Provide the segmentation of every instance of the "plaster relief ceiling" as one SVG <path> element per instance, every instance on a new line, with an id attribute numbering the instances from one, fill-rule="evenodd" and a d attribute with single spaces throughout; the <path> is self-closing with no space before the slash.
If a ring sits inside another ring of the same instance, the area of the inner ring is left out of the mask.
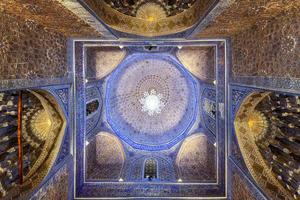
<path id="1" fill-rule="evenodd" d="M 142 59 L 138 56 L 131 59 L 125 60 L 123 64 L 119 67 L 109 79 L 107 87 L 107 96 L 106 101 L 108 120 L 114 130 L 124 140 L 135 148 L 144 148 L 149 150 L 169 148 L 182 139 L 194 120 L 196 114 L 197 94 L 197 86 L 192 77 L 178 64 L 174 62 L 167 57 L 148 56 Z"/>

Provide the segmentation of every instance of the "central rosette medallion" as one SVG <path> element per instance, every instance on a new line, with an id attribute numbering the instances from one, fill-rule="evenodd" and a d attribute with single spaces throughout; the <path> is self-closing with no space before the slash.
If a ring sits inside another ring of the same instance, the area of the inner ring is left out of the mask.
<path id="1" fill-rule="evenodd" d="M 165 107 L 165 104 L 164 104 L 162 95 L 157 93 L 156 90 L 152 89 L 150 92 L 146 92 L 144 93 L 144 97 L 140 99 L 140 103 L 142 104 L 142 111 L 147 113 L 149 116 L 153 116 L 155 114 L 160 114 L 162 109 Z"/>

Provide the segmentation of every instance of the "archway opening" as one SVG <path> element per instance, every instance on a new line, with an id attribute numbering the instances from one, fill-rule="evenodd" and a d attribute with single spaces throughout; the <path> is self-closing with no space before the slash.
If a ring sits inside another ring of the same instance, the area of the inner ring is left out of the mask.
<path id="1" fill-rule="evenodd" d="M 150 158 L 146 160 L 144 166 L 144 178 L 149 180 L 150 181 L 154 180 L 152 179 L 156 179 L 158 178 L 157 171 L 157 162 L 154 158 Z"/>

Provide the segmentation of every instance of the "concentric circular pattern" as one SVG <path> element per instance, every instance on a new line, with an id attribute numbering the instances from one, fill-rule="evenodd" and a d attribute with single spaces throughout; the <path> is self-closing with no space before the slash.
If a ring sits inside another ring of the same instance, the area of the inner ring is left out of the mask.
<path id="1" fill-rule="evenodd" d="M 153 3 L 149 2 L 151 3 L 148 3 L 141 5 L 137 11 L 136 16 L 136 17 L 140 18 L 145 19 L 148 21 L 157 21 L 155 20 L 166 18 L 167 16 L 166 12 L 159 4 Z"/>
<path id="2" fill-rule="evenodd" d="M 141 7 L 145 5 L 146 5 L 146 9 L 148 7 L 152 8 L 153 4 L 160 8 L 158 8 L 158 15 L 160 15 L 161 14 L 160 9 L 162 9 L 168 17 L 176 15 L 186 10 L 192 6 L 197 1 L 195 0 L 150 0 L 152 1 L 146 0 L 122 0 L 124 1 L 116 0 L 105 0 L 105 3 L 109 4 L 111 8 L 112 8 L 126 15 L 132 16 L 134 17 L 138 17 L 138 12 Z"/>
<path id="3" fill-rule="evenodd" d="M 197 86 L 192 77 L 182 68 L 167 58 L 158 58 L 154 55 L 141 59 L 138 57 L 134 57 L 126 61 L 113 73 L 108 82 L 107 89 L 107 96 L 106 100 L 108 121 L 116 133 L 124 140 L 134 147 L 140 149 L 155 150 L 168 148 L 172 146 L 182 139 L 194 120 L 196 113 L 197 95 Z M 161 110 L 161 112 L 154 115 L 150 115 L 143 111 L 143 106 L 140 101 L 144 96 L 145 92 L 150 93 L 152 90 L 161 95 L 164 106 Z"/>

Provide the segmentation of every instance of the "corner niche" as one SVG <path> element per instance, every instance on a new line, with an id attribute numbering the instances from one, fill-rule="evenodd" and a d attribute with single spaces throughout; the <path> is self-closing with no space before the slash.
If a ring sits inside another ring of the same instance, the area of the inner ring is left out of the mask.
<path id="1" fill-rule="evenodd" d="M 255 92 L 250 95 L 243 101 L 236 115 L 234 123 L 236 133 L 239 145 L 246 165 L 250 173 L 254 179 L 261 188 L 272 199 L 297 199 L 300 197 L 298 192 L 299 188 L 300 142 L 300 137 L 299 133 L 300 127 L 300 97 L 296 95 L 276 93 L 272 92 Z"/>
<path id="2" fill-rule="evenodd" d="M 66 125 L 66 119 L 56 99 L 48 92 L 41 90 L 25 90 L 23 91 L 9 91 L 0 93 L 0 142 L 1 146 L 0 151 L 0 197 L 9 199 L 22 198 L 27 198 L 29 194 L 37 188 L 48 174 L 54 163 L 58 154 L 65 131 Z M 22 115 L 18 115 L 18 102 L 22 102 Z M 18 120 L 22 121 L 21 132 L 18 135 Z M 19 156 L 18 153 L 20 146 L 22 150 L 22 156 Z M 21 136 L 21 142 L 18 142 L 18 136 Z M 18 169 L 22 167 L 22 172 Z"/>

